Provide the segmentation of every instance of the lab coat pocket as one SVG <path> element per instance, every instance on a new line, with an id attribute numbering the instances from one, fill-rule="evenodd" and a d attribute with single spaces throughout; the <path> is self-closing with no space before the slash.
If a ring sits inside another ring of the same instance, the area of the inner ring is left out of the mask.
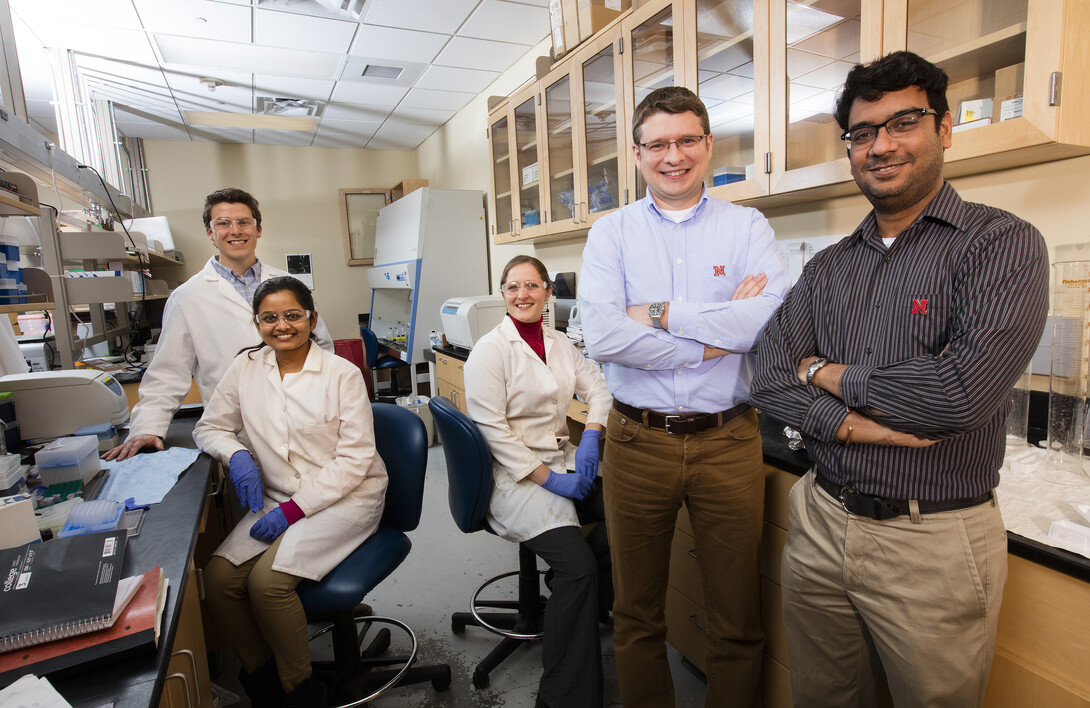
<path id="1" fill-rule="evenodd" d="M 324 423 L 300 425 L 295 438 L 297 445 L 296 452 L 320 468 L 335 458 L 340 423 L 339 419 L 335 418 Z"/>

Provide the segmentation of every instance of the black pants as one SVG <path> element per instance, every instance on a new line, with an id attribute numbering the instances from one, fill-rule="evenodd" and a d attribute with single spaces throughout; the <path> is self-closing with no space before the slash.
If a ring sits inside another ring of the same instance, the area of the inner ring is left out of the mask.
<path id="1" fill-rule="evenodd" d="M 539 687 L 538 704 L 553 708 L 599 708 L 603 700 L 602 664 L 598 620 L 600 611 L 609 609 L 612 604 L 611 569 L 605 523 L 598 523 L 585 538 L 578 527 L 568 526 L 551 529 L 523 543 L 551 568 L 551 595 L 545 610 L 543 648 L 543 672 Z M 595 505 L 601 509 L 601 486 L 590 497 L 577 505 L 581 518 L 586 519 L 585 509 L 593 518 Z"/>

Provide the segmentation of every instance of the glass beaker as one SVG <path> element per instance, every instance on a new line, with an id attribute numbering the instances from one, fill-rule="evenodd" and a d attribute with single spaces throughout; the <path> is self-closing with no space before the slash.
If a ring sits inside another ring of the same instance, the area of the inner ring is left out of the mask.
<path id="1" fill-rule="evenodd" d="M 1028 447 L 1028 420 L 1031 385 L 1032 363 L 1031 363 L 1016 383 L 1010 394 L 1010 408 L 1007 419 L 1006 428 L 1006 455 L 1010 456 Z"/>
<path id="2" fill-rule="evenodd" d="M 1087 401 L 1088 395 L 1088 361 L 1090 357 L 1090 260 L 1072 260 L 1054 262 L 1052 294 L 1053 312 L 1053 329 L 1048 428 L 1048 465 L 1054 469 L 1090 474 L 1090 460 L 1086 447 L 1090 442 Z"/>

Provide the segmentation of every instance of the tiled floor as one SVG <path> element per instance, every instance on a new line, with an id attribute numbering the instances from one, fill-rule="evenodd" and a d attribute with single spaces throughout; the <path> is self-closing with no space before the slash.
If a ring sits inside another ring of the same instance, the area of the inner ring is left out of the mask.
<path id="1" fill-rule="evenodd" d="M 453 612 L 467 609 L 472 592 L 486 579 L 517 568 L 517 546 L 484 532 L 467 535 L 459 531 L 451 518 L 447 502 L 446 464 L 440 446 L 430 448 L 423 518 L 419 528 L 410 534 L 414 547 L 405 562 L 366 599 L 377 615 L 397 617 L 413 628 L 420 642 L 419 664 L 446 663 L 452 668 L 452 687 L 439 694 L 429 684 L 394 689 L 370 704 L 378 708 L 382 706 L 418 708 L 533 708 L 542 666 L 540 643 L 529 643 L 491 673 L 489 687 L 476 690 L 470 682 L 474 667 L 495 645 L 499 638 L 477 628 L 468 627 L 462 636 L 451 632 L 450 617 Z M 683 665 L 678 653 L 669 650 L 678 708 L 693 708 L 704 705 L 704 682 Z M 621 706 L 616 680 L 611 625 L 603 625 L 601 632 L 606 705 Z M 228 656 L 215 682 L 235 693 L 242 694 L 235 677 L 237 666 Z"/>

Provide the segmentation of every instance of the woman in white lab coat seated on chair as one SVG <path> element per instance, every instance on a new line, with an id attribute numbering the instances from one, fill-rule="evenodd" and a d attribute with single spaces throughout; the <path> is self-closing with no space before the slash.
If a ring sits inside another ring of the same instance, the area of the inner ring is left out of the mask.
<path id="1" fill-rule="evenodd" d="M 612 400 L 600 371 L 563 334 L 542 325 L 543 309 L 553 291 L 547 271 L 537 258 L 516 255 L 505 267 L 500 281 L 509 316 L 474 345 L 464 369 L 468 413 L 488 443 L 493 459 L 494 486 L 487 516 L 488 523 L 500 537 L 526 545 L 549 565 L 551 593 L 544 617 L 543 672 L 536 705 L 557 708 L 601 707 L 603 698 L 602 673 L 598 617 L 612 605 L 611 569 L 604 521 L 584 537 L 580 530 L 580 517 L 602 519 L 601 483 L 596 483 L 600 437 Z M 578 449 L 569 441 L 566 415 L 575 393 L 590 404 L 587 424 Z"/>
<path id="2" fill-rule="evenodd" d="M 215 552 L 205 569 L 206 606 L 221 632 L 242 663 L 240 677 L 253 705 L 322 706 L 325 689 L 312 677 L 305 614 L 295 588 L 303 578 L 320 580 L 378 528 L 387 484 L 386 469 L 375 448 L 372 412 L 360 370 L 348 361 L 321 349 L 312 338 L 317 315 L 311 294 L 305 285 L 293 277 L 276 277 L 261 283 L 254 295 L 254 320 L 264 344 L 240 352 L 220 382 L 193 434 L 198 446 L 230 467 L 230 475 L 247 514 Z M 237 437 L 245 427 L 252 453 Z"/>

